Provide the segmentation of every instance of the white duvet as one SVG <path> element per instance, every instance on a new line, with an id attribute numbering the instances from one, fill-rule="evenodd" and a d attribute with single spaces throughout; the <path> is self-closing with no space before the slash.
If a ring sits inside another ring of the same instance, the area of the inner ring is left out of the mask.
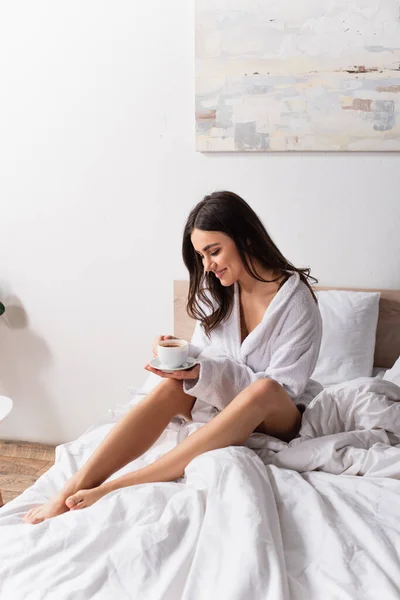
<path id="1" fill-rule="evenodd" d="M 0 600 L 121 600 L 133 598 L 143 600 L 396 600 L 400 599 L 400 388 L 391 382 L 368 378 L 328 388 L 318 395 L 304 413 L 300 436 L 289 445 L 259 433 L 250 438 L 246 447 L 232 447 L 207 453 L 194 460 L 186 470 L 185 478 L 177 482 L 142 485 L 113 492 L 88 509 L 68 513 L 35 526 L 22 524 L 22 516 L 29 508 L 51 496 L 86 458 L 128 407 L 109 412 L 105 418 L 76 441 L 57 448 L 56 465 L 18 498 L 0 510 Z M 201 424 L 180 424 L 174 421 L 154 447 L 144 455 L 114 476 L 142 466 L 170 448 Z"/>

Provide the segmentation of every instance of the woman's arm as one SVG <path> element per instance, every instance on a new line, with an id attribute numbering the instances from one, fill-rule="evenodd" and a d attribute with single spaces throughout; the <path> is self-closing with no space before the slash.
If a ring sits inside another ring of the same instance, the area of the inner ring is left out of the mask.
<path id="1" fill-rule="evenodd" d="M 245 388 L 258 379 L 265 378 L 270 378 L 280 383 L 293 400 L 301 397 L 315 368 L 320 346 L 322 331 L 322 327 L 320 315 L 318 309 L 310 313 L 306 310 L 300 319 L 298 313 L 288 317 L 287 321 L 273 349 L 271 361 L 264 371 L 255 372 L 249 367 L 223 354 L 219 354 L 210 346 L 202 351 L 197 358 L 200 364 L 200 373 L 198 380 L 186 380 L 183 385 L 185 393 L 198 398 L 220 410 L 224 408 Z"/>

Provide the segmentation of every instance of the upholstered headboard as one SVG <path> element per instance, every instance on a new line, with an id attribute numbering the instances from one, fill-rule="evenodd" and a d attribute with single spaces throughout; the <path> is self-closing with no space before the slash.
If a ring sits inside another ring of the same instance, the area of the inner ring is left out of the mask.
<path id="1" fill-rule="evenodd" d="M 400 290 L 361 289 L 333 287 L 315 287 L 314 290 L 332 290 L 363 291 L 380 292 L 381 296 L 375 351 L 374 366 L 381 368 L 391 368 L 400 354 Z M 188 281 L 182 280 L 178 280 L 174 282 L 174 331 L 176 336 L 185 339 L 190 339 L 192 335 L 194 327 L 194 321 L 186 314 L 186 304 L 188 289 Z"/>

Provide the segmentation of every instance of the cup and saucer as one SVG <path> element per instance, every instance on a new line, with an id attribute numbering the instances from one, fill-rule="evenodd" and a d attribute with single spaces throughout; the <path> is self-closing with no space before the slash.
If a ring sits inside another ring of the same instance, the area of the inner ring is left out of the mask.
<path id="1" fill-rule="evenodd" d="M 198 361 L 195 359 L 189 356 L 189 345 L 187 341 L 182 339 L 168 339 L 160 342 L 157 349 L 158 353 L 158 357 L 153 358 L 149 363 L 152 368 L 166 372 L 170 372 L 190 369 L 196 365 Z"/>
<path id="2" fill-rule="evenodd" d="M 160 370 L 166 372 L 170 372 L 190 369 L 195 366 L 198 362 L 195 358 L 189 357 L 184 363 L 177 367 L 173 367 L 163 364 L 158 357 L 156 357 L 149 361 L 149 365 L 155 369 Z"/>

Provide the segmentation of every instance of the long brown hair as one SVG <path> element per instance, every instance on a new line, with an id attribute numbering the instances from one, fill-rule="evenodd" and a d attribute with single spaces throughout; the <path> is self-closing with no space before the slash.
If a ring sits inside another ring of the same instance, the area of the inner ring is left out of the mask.
<path id="1" fill-rule="evenodd" d="M 191 234 L 195 228 L 204 231 L 217 231 L 226 234 L 234 241 L 240 257 L 247 272 L 256 279 L 263 282 L 273 282 L 286 275 L 284 281 L 294 272 L 299 273 L 301 280 L 307 285 L 316 303 L 317 299 L 309 283 L 310 279 L 317 283 L 316 279 L 310 275 L 310 268 L 297 268 L 284 257 L 270 237 L 258 216 L 242 198 L 233 192 L 225 191 L 218 191 L 204 197 L 189 214 L 184 230 L 182 246 L 183 260 L 189 272 L 189 290 L 186 309 L 189 316 L 201 322 L 207 335 L 232 313 L 235 286 L 223 287 L 211 273 L 204 272 L 201 258 L 195 251 L 191 242 Z M 253 260 L 270 270 L 281 273 L 277 279 L 265 280 L 256 271 Z M 211 314 L 206 313 L 203 306 L 211 309 Z"/>

